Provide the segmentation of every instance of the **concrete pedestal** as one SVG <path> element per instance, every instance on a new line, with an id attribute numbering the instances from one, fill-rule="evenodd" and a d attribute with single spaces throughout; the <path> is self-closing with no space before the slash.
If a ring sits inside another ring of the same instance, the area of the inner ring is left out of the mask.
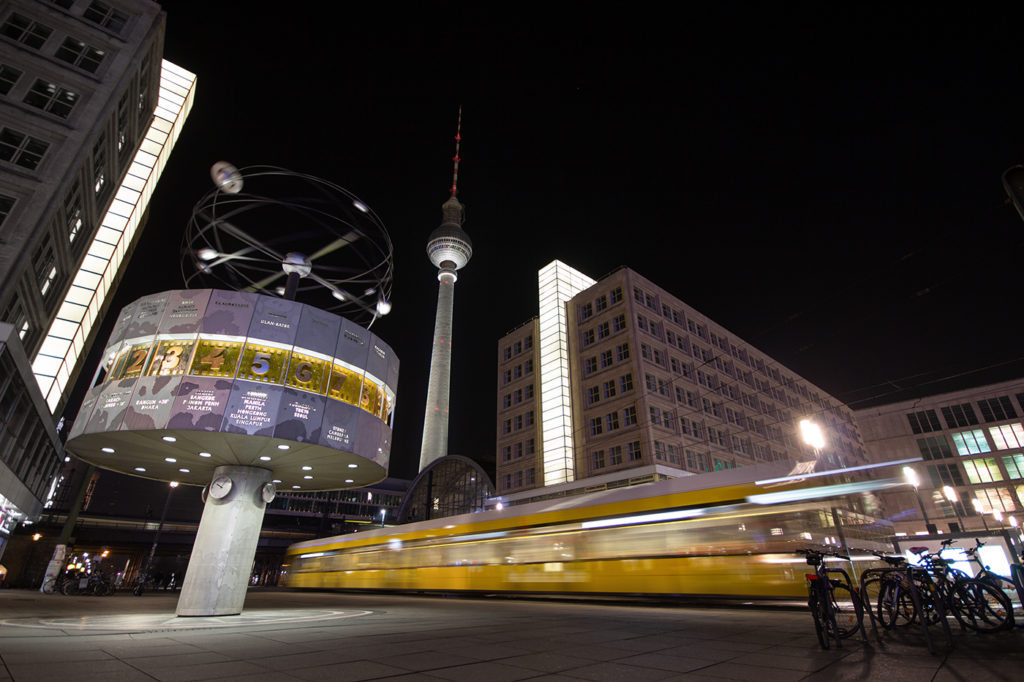
<path id="1" fill-rule="evenodd" d="M 271 480 L 271 471 L 263 468 L 240 466 L 220 466 L 214 470 L 214 482 L 223 475 L 231 479 L 230 492 L 220 499 L 208 494 L 176 611 L 177 616 L 202 616 L 237 615 L 242 611 L 263 518 L 265 506 L 261 493 L 262 486 Z"/>

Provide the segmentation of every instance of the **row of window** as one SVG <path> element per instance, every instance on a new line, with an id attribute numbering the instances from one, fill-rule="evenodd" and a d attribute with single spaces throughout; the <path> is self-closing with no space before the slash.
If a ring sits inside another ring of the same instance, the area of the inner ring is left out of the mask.
<path id="1" fill-rule="evenodd" d="M 503 408 L 508 408 L 520 404 L 525 400 L 531 400 L 534 396 L 534 385 L 531 383 L 522 388 L 510 392 L 503 395 L 502 400 L 502 404 Z"/>
<path id="2" fill-rule="evenodd" d="M 621 427 L 629 427 L 637 424 L 637 414 L 635 405 L 631 405 L 622 409 L 611 412 L 603 416 L 593 417 L 589 419 L 589 432 L 590 436 L 598 436 L 605 432 L 611 432 L 617 430 Z M 620 420 L 620 411 L 622 419 Z"/>
<path id="3" fill-rule="evenodd" d="M 528 335 L 522 341 L 517 341 L 507 346 L 503 350 L 503 359 L 506 361 L 510 360 L 512 357 L 520 354 L 525 350 L 530 350 L 533 346 L 533 342 L 532 335 Z"/>
<path id="4" fill-rule="evenodd" d="M 1004 450 L 1024 448 L 1024 425 L 1020 422 L 994 426 L 988 428 L 988 434 L 991 439 L 991 445 L 983 429 L 974 429 L 956 432 L 951 435 L 958 455 L 965 456 L 991 452 L 994 444 L 996 450 Z M 952 452 L 943 434 L 916 439 L 923 459 L 930 460 L 952 457 Z"/>
<path id="5" fill-rule="evenodd" d="M 535 424 L 534 410 L 531 410 L 523 414 L 518 415 L 504 420 L 502 424 L 502 433 L 503 435 L 518 431 Z"/>
<path id="6" fill-rule="evenodd" d="M 1024 454 L 1018 453 L 1001 456 L 1003 469 L 1000 468 L 995 457 L 983 457 L 957 462 L 932 464 L 928 467 L 934 486 L 939 488 L 945 485 L 962 486 L 969 484 L 979 484 L 1003 481 L 1007 479 L 1013 480 L 1024 479 Z M 961 465 L 963 471 L 966 475 L 966 480 L 961 472 Z"/>
<path id="7" fill-rule="evenodd" d="M 584 347 L 594 344 L 597 340 L 601 340 L 609 337 L 614 333 L 622 331 L 626 329 L 625 314 L 621 314 L 611 320 L 599 324 L 592 328 L 581 331 L 581 345 Z"/>
<path id="8" fill-rule="evenodd" d="M 599 370 L 611 367 L 615 364 L 629 359 L 630 355 L 628 343 L 618 344 L 614 349 L 605 350 L 596 356 L 591 356 L 584 359 L 584 375 L 589 375 L 595 373 Z"/>
<path id="9" fill-rule="evenodd" d="M 531 438 L 526 440 L 503 446 L 502 450 L 501 461 L 506 462 L 521 458 L 525 455 L 531 455 L 535 453 L 535 439 Z"/>
<path id="10" fill-rule="evenodd" d="M 578 306 L 579 316 L 579 320 L 585 320 L 593 316 L 596 312 L 600 312 L 608 308 L 609 304 L 615 304 L 622 301 L 623 296 L 621 287 L 616 287 L 606 294 L 599 295 L 594 301 L 581 304 Z"/>
<path id="11" fill-rule="evenodd" d="M 616 445 L 608 447 L 607 450 L 603 449 L 593 451 L 591 457 L 592 470 L 621 465 L 624 461 L 633 462 L 637 462 L 642 461 L 642 451 L 640 441 L 636 440 L 628 443 L 625 447 L 625 460 L 624 457 L 624 449 L 622 445 Z"/>
<path id="12" fill-rule="evenodd" d="M 503 372 L 503 385 L 506 385 L 514 380 L 519 379 L 533 371 L 533 358 L 528 358 L 522 363 L 518 364 Z"/>
<path id="13" fill-rule="evenodd" d="M 1016 418 L 1018 414 L 1008 395 L 993 398 L 976 401 L 986 423 Z M 948 429 L 960 428 L 980 424 L 971 402 L 944 406 L 939 408 Z M 918 434 L 944 430 L 934 409 L 911 412 L 906 415 L 913 433 Z M 1019 404 L 1024 408 L 1024 393 L 1016 395 Z"/>
<path id="14" fill-rule="evenodd" d="M 41 50 L 53 32 L 52 28 L 23 15 L 13 12 L 0 27 L 0 34 L 32 49 Z M 73 36 L 67 36 L 54 52 L 52 56 L 88 73 L 96 73 L 106 55 L 105 51 L 89 45 Z"/>
<path id="15" fill-rule="evenodd" d="M 502 490 L 508 490 L 512 489 L 532 486 L 536 484 L 536 471 L 533 466 L 527 469 L 504 474 L 502 478 L 501 485 Z"/>

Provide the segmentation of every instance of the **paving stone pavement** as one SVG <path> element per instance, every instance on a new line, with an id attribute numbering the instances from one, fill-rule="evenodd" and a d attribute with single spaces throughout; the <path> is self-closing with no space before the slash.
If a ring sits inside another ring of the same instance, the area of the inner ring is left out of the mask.
<path id="1" fill-rule="evenodd" d="M 806 612 L 773 608 L 698 607 L 302 592 L 282 590 L 251 591 L 242 617 L 175 618 L 175 595 L 158 593 L 104 597 L 69 597 L 18 590 L 0 590 L 0 682 L 119 680 L 377 680 L 628 680 L 748 680 L 757 681 L 877 679 L 938 682 L 1008 680 L 1024 678 L 1024 629 L 984 636 L 954 630 L 953 647 L 943 642 L 935 656 L 929 653 L 918 633 L 904 632 L 848 641 L 842 649 L 821 650 Z"/>

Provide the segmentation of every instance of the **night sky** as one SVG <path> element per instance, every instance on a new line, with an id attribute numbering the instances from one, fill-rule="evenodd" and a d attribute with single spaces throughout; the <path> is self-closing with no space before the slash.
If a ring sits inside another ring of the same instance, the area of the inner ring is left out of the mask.
<path id="1" fill-rule="evenodd" d="M 1006 203 L 1000 177 L 1007 167 L 1024 162 L 1024 58 L 1008 59 L 1020 24 L 1004 14 L 945 13 L 930 6 L 834 10 L 721 3 L 714 11 L 662 14 L 622 4 L 595 16 L 593 4 L 542 12 L 447 4 L 406 11 L 397 3 L 353 10 L 352 4 L 295 4 L 167 2 L 166 58 L 198 74 L 197 100 L 151 205 L 151 217 L 114 309 L 143 294 L 180 286 L 181 236 L 195 202 L 210 189 L 209 168 L 215 161 L 274 165 L 323 177 L 358 195 L 380 215 L 394 239 L 396 268 L 392 314 L 372 327 L 402 358 L 391 475 L 413 477 L 418 459 L 437 284 L 424 249 L 450 185 L 457 108 L 464 107 L 459 191 L 475 253 L 456 284 L 450 451 L 494 466 L 497 338 L 537 313 L 536 271 L 555 257 L 597 278 L 624 264 L 664 287 L 715 321 L 853 407 L 1021 376 L 1019 279 L 1024 223 Z M 312 8 L 331 6 L 335 13 L 318 17 Z"/>

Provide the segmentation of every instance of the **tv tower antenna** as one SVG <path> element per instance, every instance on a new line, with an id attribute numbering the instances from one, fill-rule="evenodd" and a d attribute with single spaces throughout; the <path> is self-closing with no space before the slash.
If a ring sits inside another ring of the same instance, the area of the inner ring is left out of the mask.
<path id="1" fill-rule="evenodd" d="M 455 138 L 456 143 L 455 150 L 455 154 L 453 158 L 454 166 L 452 187 L 451 188 L 451 196 L 456 196 L 457 192 L 458 170 L 460 159 L 459 153 L 461 140 L 461 129 L 462 105 L 459 104 L 457 124 L 457 132 Z"/>

